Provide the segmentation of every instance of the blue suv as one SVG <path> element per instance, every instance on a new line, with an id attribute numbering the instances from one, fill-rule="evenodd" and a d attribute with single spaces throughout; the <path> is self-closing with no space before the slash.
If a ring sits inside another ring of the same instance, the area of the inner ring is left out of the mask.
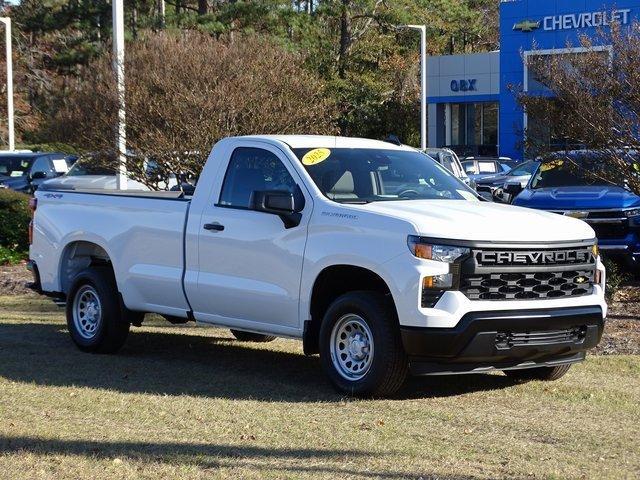
<path id="1" fill-rule="evenodd" d="M 616 185 L 594 176 L 603 163 L 603 153 L 583 150 L 555 156 L 541 163 L 524 189 L 518 183 L 507 183 L 504 190 L 512 195 L 514 205 L 544 210 L 581 219 L 588 223 L 594 229 L 601 250 L 613 256 L 622 257 L 636 267 L 640 261 L 640 197 L 623 186 Z M 629 155 L 631 160 L 636 154 L 632 151 Z"/>

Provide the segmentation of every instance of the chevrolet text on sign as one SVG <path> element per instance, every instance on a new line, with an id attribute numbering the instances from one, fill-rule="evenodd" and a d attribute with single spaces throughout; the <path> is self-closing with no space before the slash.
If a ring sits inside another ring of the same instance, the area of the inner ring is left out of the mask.
<path id="1" fill-rule="evenodd" d="M 607 26 L 613 22 L 617 22 L 623 25 L 629 23 L 629 17 L 630 9 L 620 9 L 618 10 L 613 10 L 609 12 L 605 11 L 587 12 L 576 14 L 571 14 L 548 16 L 544 17 L 543 22 L 543 26 L 544 30 L 562 30 L 583 28 Z"/>

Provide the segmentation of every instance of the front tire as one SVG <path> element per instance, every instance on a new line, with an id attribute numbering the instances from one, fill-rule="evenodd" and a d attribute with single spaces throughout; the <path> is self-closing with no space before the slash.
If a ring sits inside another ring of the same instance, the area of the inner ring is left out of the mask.
<path id="1" fill-rule="evenodd" d="M 553 367 L 538 367 L 529 369 L 515 370 L 505 370 L 504 373 L 509 377 L 519 381 L 530 381 L 534 380 L 547 381 L 554 381 L 564 376 L 570 370 L 571 364 L 561 365 Z"/>
<path id="2" fill-rule="evenodd" d="M 105 353 L 113 353 L 121 348 L 127 337 L 130 325 L 123 317 L 118 298 L 118 291 L 113 273 L 109 269 L 97 267 L 84 270 L 77 275 L 73 281 L 72 286 L 67 297 L 66 314 L 68 328 L 72 339 L 78 348 L 86 352 Z"/>
<path id="3" fill-rule="evenodd" d="M 320 355 L 323 368 L 333 385 L 340 391 L 351 395 L 363 397 L 383 397 L 392 395 L 403 385 L 408 375 L 408 361 L 402 345 L 395 310 L 389 300 L 379 293 L 362 291 L 344 294 L 332 303 L 325 314 L 320 331 Z"/>

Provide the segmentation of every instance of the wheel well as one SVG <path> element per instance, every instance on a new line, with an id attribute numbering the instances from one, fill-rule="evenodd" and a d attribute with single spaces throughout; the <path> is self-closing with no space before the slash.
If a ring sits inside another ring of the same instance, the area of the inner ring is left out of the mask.
<path id="1" fill-rule="evenodd" d="M 71 287 L 71 283 L 74 277 L 82 270 L 91 266 L 106 266 L 113 269 L 109 256 L 103 248 L 96 244 L 84 241 L 73 242 L 66 246 L 61 258 L 60 271 L 60 285 L 62 293 L 67 294 Z"/>
<path id="2" fill-rule="evenodd" d="M 306 322 L 303 342 L 305 354 L 318 353 L 319 349 L 318 340 L 321 323 L 325 313 L 333 301 L 343 294 L 353 291 L 371 291 L 378 292 L 389 297 L 390 301 L 394 303 L 389 287 L 381 277 L 372 271 L 365 268 L 349 265 L 335 265 L 324 269 L 317 278 L 313 286 L 310 309 L 311 319 Z"/>

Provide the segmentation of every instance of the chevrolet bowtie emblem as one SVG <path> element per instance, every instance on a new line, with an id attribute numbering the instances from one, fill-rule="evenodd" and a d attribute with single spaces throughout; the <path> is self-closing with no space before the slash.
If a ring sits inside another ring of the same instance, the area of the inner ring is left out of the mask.
<path id="1" fill-rule="evenodd" d="M 573 217 L 571 218 L 583 219 L 588 217 L 589 213 L 588 211 L 567 211 L 563 214 L 566 216 Z"/>
<path id="2" fill-rule="evenodd" d="M 584 276 L 579 276 L 575 278 L 575 283 L 580 284 L 584 283 L 588 281 L 588 278 Z"/>
<path id="3" fill-rule="evenodd" d="M 524 20 L 524 21 L 514 24 L 513 29 L 514 30 L 519 30 L 523 32 L 530 32 L 540 27 L 540 21 Z"/>

